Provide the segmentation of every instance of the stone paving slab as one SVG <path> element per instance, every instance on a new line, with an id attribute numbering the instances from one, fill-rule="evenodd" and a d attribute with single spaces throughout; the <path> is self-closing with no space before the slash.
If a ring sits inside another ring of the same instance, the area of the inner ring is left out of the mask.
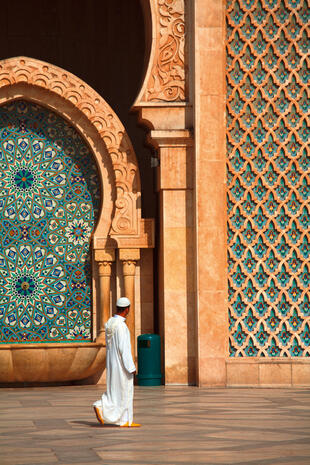
<path id="1" fill-rule="evenodd" d="M 92 403 L 99 398 L 104 390 L 103 386 L 59 386 L 53 387 L 0 388 L 0 465 L 158 465 L 310 465 L 310 389 L 207 389 L 180 386 L 160 387 L 135 387 L 135 421 L 143 424 L 141 428 L 125 429 L 99 425 L 92 410 Z"/>

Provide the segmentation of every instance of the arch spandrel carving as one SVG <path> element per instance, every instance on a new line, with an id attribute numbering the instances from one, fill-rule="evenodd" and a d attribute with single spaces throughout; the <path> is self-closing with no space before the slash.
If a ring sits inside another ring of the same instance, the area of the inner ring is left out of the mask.
<path id="1" fill-rule="evenodd" d="M 108 236 L 116 241 L 114 247 L 117 247 L 120 239 L 124 240 L 133 236 L 138 239 L 140 232 L 141 215 L 140 198 L 140 179 L 138 166 L 135 154 L 128 136 L 121 122 L 111 108 L 100 95 L 84 82 L 72 74 L 56 66 L 34 59 L 26 57 L 16 57 L 0 61 L 0 104 L 21 97 L 39 102 L 53 109 L 65 117 L 87 137 L 88 130 L 99 137 L 91 144 L 100 169 L 103 169 L 102 151 L 100 156 L 96 146 L 104 145 L 108 160 L 112 168 L 112 175 L 110 190 L 110 203 L 105 200 L 94 238 L 94 244 L 100 242 L 100 248 L 104 248 Z M 109 227 L 105 223 L 112 216 Z M 110 240 L 109 247 L 113 247 L 113 241 Z"/>
<path id="2" fill-rule="evenodd" d="M 148 0 L 148 7 L 142 0 L 142 4 L 145 10 L 149 8 L 151 19 L 152 35 L 152 40 L 149 64 L 143 85 L 134 105 L 134 107 L 144 106 L 146 104 L 161 104 L 165 102 L 175 103 L 187 101 L 186 78 L 185 49 L 185 0 Z"/>

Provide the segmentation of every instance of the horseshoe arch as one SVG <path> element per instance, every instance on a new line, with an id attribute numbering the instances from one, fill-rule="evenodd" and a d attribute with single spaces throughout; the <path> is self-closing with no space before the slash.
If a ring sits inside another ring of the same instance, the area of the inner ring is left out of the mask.
<path id="1" fill-rule="evenodd" d="M 96 162 L 104 194 L 98 220 L 92 239 L 93 251 L 105 252 L 122 247 L 126 249 L 144 247 L 148 239 L 145 223 L 141 218 L 141 199 L 139 170 L 135 154 L 128 136 L 121 122 L 105 100 L 84 82 L 70 73 L 56 66 L 35 59 L 24 57 L 16 57 L 0 61 L 0 106 L 19 100 L 23 100 L 40 105 L 56 113 L 74 127 L 91 149 Z M 97 372 L 104 362 L 105 350 L 102 343 L 90 342 L 81 344 L 77 343 L 63 344 L 0 344 L 0 360 L 3 371 L 0 382 L 52 381 L 80 379 L 90 376 Z"/>

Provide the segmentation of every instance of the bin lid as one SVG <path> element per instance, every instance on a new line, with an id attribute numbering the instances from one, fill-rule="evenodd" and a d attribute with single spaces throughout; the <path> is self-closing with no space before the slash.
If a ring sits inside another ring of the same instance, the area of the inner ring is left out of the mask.
<path id="1" fill-rule="evenodd" d="M 160 336 L 157 334 L 148 333 L 140 335 L 139 335 L 137 339 L 139 340 L 137 341 L 146 340 L 153 340 L 160 339 Z"/>

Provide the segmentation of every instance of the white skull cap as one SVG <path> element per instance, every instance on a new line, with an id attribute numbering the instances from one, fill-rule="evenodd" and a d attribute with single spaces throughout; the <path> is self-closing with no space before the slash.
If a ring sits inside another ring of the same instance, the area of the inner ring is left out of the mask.
<path id="1" fill-rule="evenodd" d="M 125 307 L 123 308 L 130 306 L 130 301 L 129 299 L 125 297 L 122 297 L 117 300 L 116 305 L 118 307 Z"/>

